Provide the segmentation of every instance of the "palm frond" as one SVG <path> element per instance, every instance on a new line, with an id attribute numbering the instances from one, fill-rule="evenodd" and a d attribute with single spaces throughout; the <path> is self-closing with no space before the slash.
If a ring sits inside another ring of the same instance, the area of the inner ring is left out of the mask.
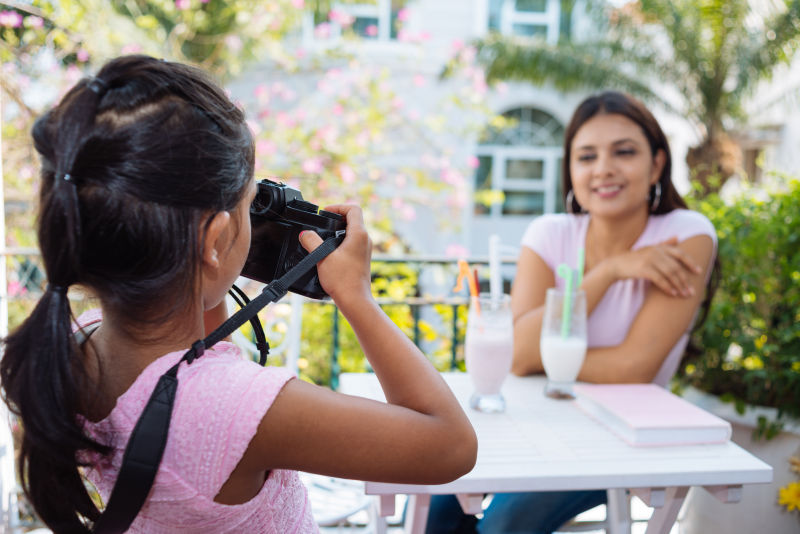
<path id="1" fill-rule="evenodd" d="M 627 92 L 645 101 L 658 104 L 671 111 L 678 111 L 665 97 L 653 90 L 642 75 L 641 69 L 648 69 L 653 75 L 662 74 L 666 68 L 654 54 L 637 53 L 618 42 L 606 42 L 564 43 L 554 46 L 539 42 L 534 45 L 529 41 L 493 35 L 475 43 L 478 61 L 486 68 L 487 81 L 494 82 L 501 80 L 526 82 L 538 85 L 547 83 L 562 91 L 585 89 L 611 88 Z M 638 65 L 639 69 L 622 67 L 622 56 L 629 63 Z"/>
<path id="2" fill-rule="evenodd" d="M 762 30 L 750 32 L 742 44 L 737 63 L 738 71 L 736 91 L 743 96 L 750 95 L 759 81 L 770 79 L 775 66 L 789 61 L 800 46 L 800 0 L 787 0 L 785 4 L 785 11 L 774 15 L 765 21 Z"/>

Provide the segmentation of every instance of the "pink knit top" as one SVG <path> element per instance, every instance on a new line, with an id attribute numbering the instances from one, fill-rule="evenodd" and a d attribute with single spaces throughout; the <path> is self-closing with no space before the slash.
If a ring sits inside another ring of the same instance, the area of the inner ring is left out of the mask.
<path id="1" fill-rule="evenodd" d="M 281 534 L 318 532 L 304 486 L 295 471 L 272 470 L 258 494 L 246 503 L 235 505 L 217 504 L 214 499 L 242 457 L 266 412 L 285 383 L 294 375 L 284 368 L 264 367 L 243 358 L 238 348 L 231 343 L 220 342 L 191 364 L 181 364 L 178 373 L 179 384 L 166 447 L 151 494 L 128 532 L 154 533 L 239 533 L 243 532 Z M 85 422 L 86 431 L 100 442 L 110 444 L 114 449 L 113 454 L 97 462 L 86 474 L 106 503 L 114 485 L 129 436 L 160 376 L 180 359 L 185 351 L 167 354 L 152 362 L 117 400 L 116 406 L 106 418 L 96 423 Z M 88 325 L 83 317 L 79 324 Z"/>

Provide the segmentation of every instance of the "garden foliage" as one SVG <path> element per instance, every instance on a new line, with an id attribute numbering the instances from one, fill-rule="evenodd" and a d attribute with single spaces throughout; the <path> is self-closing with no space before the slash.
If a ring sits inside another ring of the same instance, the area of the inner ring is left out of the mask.
<path id="1" fill-rule="evenodd" d="M 707 196 L 693 206 L 710 218 L 719 235 L 719 255 L 722 269 L 720 282 L 707 319 L 695 333 L 693 341 L 700 349 L 699 355 L 689 358 L 680 371 L 681 381 L 735 403 L 738 411 L 743 414 L 747 404 L 778 408 L 778 418 L 774 422 L 761 417 L 757 435 L 769 438 L 779 431 L 784 421 L 800 419 L 800 179 L 781 177 L 780 185 L 770 189 L 748 189 L 726 203 L 719 195 Z"/>

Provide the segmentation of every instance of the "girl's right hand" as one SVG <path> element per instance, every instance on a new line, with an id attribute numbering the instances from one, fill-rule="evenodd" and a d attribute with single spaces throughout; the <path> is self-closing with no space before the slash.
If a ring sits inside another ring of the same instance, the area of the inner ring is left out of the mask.
<path id="1" fill-rule="evenodd" d="M 617 280 L 636 278 L 648 280 L 665 293 L 669 295 L 688 297 L 694 295 L 694 290 L 690 280 L 690 274 L 700 274 L 702 270 L 691 257 L 678 247 L 678 241 L 675 236 L 661 243 L 629 251 L 608 259 L 614 276 Z"/>
<path id="2" fill-rule="evenodd" d="M 371 297 L 370 274 L 370 262 L 372 245 L 364 224 L 362 210 L 356 205 L 334 205 L 325 207 L 324 209 L 344 216 L 347 224 L 345 238 L 336 250 L 317 265 L 321 285 L 327 294 L 339 305 L 351 299 L 361 299 Z M 303 231 L 299 237 L 300 243 L 309 253 L 321 244 L 323 239 L 314 231 Z"/>

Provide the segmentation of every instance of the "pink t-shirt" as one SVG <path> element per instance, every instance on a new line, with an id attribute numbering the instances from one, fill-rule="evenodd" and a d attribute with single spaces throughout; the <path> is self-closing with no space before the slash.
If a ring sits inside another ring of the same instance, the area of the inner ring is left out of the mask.
<path id="1" fill-rule="evenodd" d="M 588 347 L 603 347 L 619 345 L 625 340 L 629 329 L 642 306 L 650 282 L 643 279 L 629 279 L 615 282 L 609 288 L 588 318 L 587 337 Z M 569 214 L 547 214 L 534 219 L 524 233 L 521 244 L 533 250 L 555 272 L 559 264 L 564 263 L 574 267 L 577 263 L 577 250 L 584 246 L 590 218 L 588 214 L 575 215 Z M 659 243 L 676 236 L 680 242 L 697 235 L 708 235 L 714 243 L 714 254 L 716 254 L 717 238 L 713 225 L 704 215 L 690 210 L 678 209 L 663 215 L 651 215 L 643 232 L 630 249 L 634 250 Z M 689 330 L 679 340 L 662 364 L 653 382 L 665 386 L 676 371 L 689 338 Z M 563 289 L 564 280 L 556 276 L 556 286 Z"/>
<path id="2" fill-rule="evenodd" d="M 214 499 L 242 457 L 266 412 L 281 389 L 294 375 L 284 368 L 264 367 L 243 358 L 238 348 L 231 343 L 220 342 L 190 365 L 182 363 L 177 374 L 179 380 L 167 444 L 151 494 L 128 532 L 147 533 L 238 533 L 301 534 L 318 532 L 306 491 L 295 471 L 273 469 L 258 494 L 246 503 L 235 505 L 217 504 Z M 116 406 L 106 418 L 96 423 L 85 423 L 86 431 L 99 441 L 113 446 L 114 452 L 87 470 L 86 474 L 106 503 L 116 480 L 127 441 L 160 376 L 179 360 L 185 351 L 167 354 L 152 362 L 117 400 Z M 78 324 L 87 325 L 83 317 Z"/>

